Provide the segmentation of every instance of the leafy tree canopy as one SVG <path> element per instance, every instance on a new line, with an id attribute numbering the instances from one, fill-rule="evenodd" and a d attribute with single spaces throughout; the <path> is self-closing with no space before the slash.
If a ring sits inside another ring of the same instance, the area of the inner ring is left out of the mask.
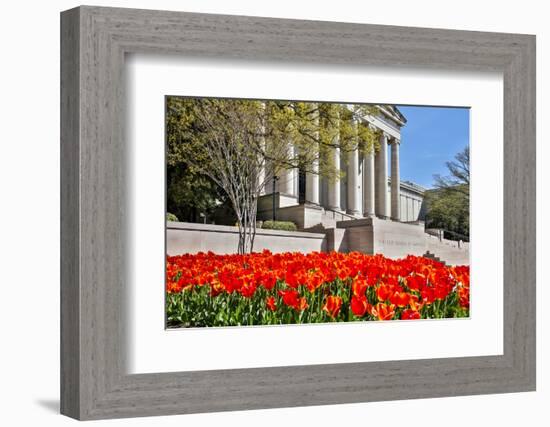
<path id="1" fill-rule="evenodd" d="M 445 163 L 450 173 L 446 176 L 434 175 L 435 188 L 426 193 L 426 202 L 427 206 L 426 221 L 427 228 L 439 228 L 452 232 L 445 236 L 454 240 L 469 240 L 470 172 L 469 147 L 465 147 L 463 150 L 455 155 L 455 160 Z"/>
<path id="2" fill-rule="evenodd" d="M 169 97 L 167 101 L 167 114 L 166 121 L 168 152 L 167 159 L 169 170 L 185 165 L 186 171 L 184 176 L 173 175 L 170 182 L 179 187 L 170 191 L 174 202 L 183 200 L 187 194 L 196 206 L 212 206 L 212 198 L 205 200 L 203 195 L 196 194 L 201 181 L 196 178 L 201 174 L 205 187 L 214 184 L 224 195 L 231 204 L 235 213 L 240 235 L 239 252 L 251 252 L 255 233 L 257 200 L 271 175 L 278 175 L 286 169 L 297 168 L 304 172 L 319 174 L 334 180 L 343 174 L 334 166 L 334 149 L 343 153 L 357 149 L 363 152 L 371 152 L 377 148 L 379 134 L 359 119 L 376 113 L 375 107 L 362 105 L 346 105 L 329 103 L 241 100 Z"/>

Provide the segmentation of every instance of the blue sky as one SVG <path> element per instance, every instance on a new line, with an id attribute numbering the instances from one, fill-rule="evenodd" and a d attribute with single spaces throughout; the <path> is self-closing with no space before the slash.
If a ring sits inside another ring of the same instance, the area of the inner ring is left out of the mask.
<path id="1" fill-rule="evenodd" d="M 397 106 L 399 109 L 407 119 L 407 123 L 401 130 L 400 161 L 400 174 L 401 180 L 408 180 L 428 188 L 432 187 L 434 174 L 448 175 L 448 170 L 445 165 L 446 161 L 453 160 L 455 155 L 469 144 L 469 108 L 432 107 L 412 106 Z"/>

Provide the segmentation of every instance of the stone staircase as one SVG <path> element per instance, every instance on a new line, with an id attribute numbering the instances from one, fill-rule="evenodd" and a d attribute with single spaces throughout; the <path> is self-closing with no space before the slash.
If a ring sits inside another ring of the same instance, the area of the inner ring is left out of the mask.
<path id="1" fill-rule="evenodd" d="M 428 254 L 431 254 L 444 261 L 448 265 L 469 265 L 470 261 L 469 256 L 469 242 L 461 242 L 444 239 L 429 234 L 425 234 Z"/>
<path id="2" fill-rule="evenodd" d="M 319 211 L 318 222 L 313 226 L 301 230 L 319 233 L 325 233 L 327 237 L 327 250 L 334 250 L 342 252 L 356 251 L 366 253 L 380 253 L 390 258 L 401 258 L 410 255 L 422 256 L 447 265 L 469 265 L 469 243 L 447 240 L 440 235 L 426 234 L 423 223 L 408 223 L 386 220 L 375 217 L 371 218 L 361 218 L 341 212 L 323 209 Z"/>
<path id="3" fill-rule="evenodd" d="M 325 229 L 330 228 L 336 228 L 337 222 L 359 219 L 361 217 L 356 217 L 352 215 L 339 211 L 337 211 L 325 208 L 323 206 L 321 216 L 321 224 Z"/>
<path id="4" fill-rule="evenodd" d="M 442 260 L 433 253 L 432 254 L 429 250 L 422 256 L 425 258 L 427 258 L 441 263 L 445 265 L 446 265 L 446 262 Z"/>

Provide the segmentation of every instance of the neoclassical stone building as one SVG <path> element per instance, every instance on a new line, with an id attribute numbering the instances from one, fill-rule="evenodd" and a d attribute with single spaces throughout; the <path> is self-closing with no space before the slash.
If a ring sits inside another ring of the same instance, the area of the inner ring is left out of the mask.
<path id="1" fill-rule="evenodd" d="M 376 153 L 363 155 L 357 150 L 345 154 L 345 160 L 337 148 L 332 151 L 334 165 L 344 171 L 344 178 L 340 180 L 330 180 L 313 173 L 305 173 L 297 169 L 286 170 L 273 185 L 267 185 L 264 194 L 259 202 L 258 219 L 265 220 L 273 218 L 273 201 L 275 201 L 276 219 L 294 221 L 301 230 L 321 226 L 325 228 L 335 227 L 337 222 L 342 221 L 376 217 L 401 222 L 413 223 L 421 220 L 421 210 L 425 189 L 417 184 L 400 180 L 400 159 L 401 129 L 406 123 L 406 119 L 396 107 L 387 105 L 377 105 L 377 114 L 362 119 L 381 133 L 380 148 Z"/>
<path id="2" fill-rule="evenodd" d="M 377 114 L 363 118 L 367 123 L 381 131 L 380 150 L 373 154 L 363 156 L 357 150 L 346 154 L 346 159 L 342 158 L 338 150 L 333 149 L 334 160 L 330 162 L 345 172 L 344 178 L 336 181 L 325 179 L 318 174 L 311 174 L 295 169 L 286 170 L 274 183 L 274 188 L 268 184 L 258 203 L 258 220 L 272 220 L 274 210 L 278 220 L 293 221 L 301 231 L 288 231 L 261 229 L 256 230 L 255 251 L 267 249 L 273 252 L 306 252 L 317 251 L 360 252 L 370 254 L 380 254 L 392 258 L 401 258 L 409 255 L 428 256 L 455 265 L 469 264 L 469 244 L 446 240 L 439 234 L 426 233 L 422 219 L 425 189 L 415 184 L 400 179 L 400 159 L 401 129 L 407 121 L 396 107 L 379 105 Z M 217 253 L 235 253 L 239 233 L 234 225 L 222 225 L 168 222 L 167 227 L 167 250 L 168 254 L 191 253 L 211 250 Z"/>

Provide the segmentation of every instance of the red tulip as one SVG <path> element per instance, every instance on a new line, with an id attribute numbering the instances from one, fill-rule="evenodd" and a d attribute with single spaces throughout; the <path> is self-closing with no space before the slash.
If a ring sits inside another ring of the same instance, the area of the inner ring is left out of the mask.
<path id="1" fill-rule="evenodd" d="M 271 296 L 266 298 L 266 305 L 270 311 L 276 311 L 277 307 L 276 302 L 274 297 Z"/>
<path id="2" fill-rule="evenodd" d="M 325 303 L 323 307 L 323 310 L 332 318 L 333 318 L 337 317 L 340 311 L 342 303 L 342 298 L 341 298 L 337 296 L 331 296 L 333 295 L 326 297 Z"/>
<path id="3" fill-rule="evenodd" d="M 374 306 L 371 310 L 372 315 L 378 318 L 378 320 L 391 320 L 395 314 L 395 306 L 392 304 L 389 305 L 384 303 L 379 303 Z"/>
<path id="4" fill-rule="evenodd" d="M 371 305 L 368 302 L 366 297 L 365 296 L 359 297 L 354 295 L 351 299 L 351 304 L 350 302 L 351 309 L 355 316 L 362 317 L 371 309 Z"/>
<path id="5" fill-rule="evenodd" d="M 242 296 L 246 298 L 252 298 L 254 294 L 256 291 L 256 285 L 248 283 L 240 287 L 239 291 Z"/>
<path id="6" fill-rule="evenodd" d="M 380 284 L 376 292 L 378 297 L 379 301 L 384 301 L 388 300 L 391 295 L 392 295 L 394 291 L 394 287 L 395 286 L 384 283 Z"/>
<path id="7" fill-rule="evenodd" d="M 410 309 L 405 309 L 401 314 L 401 320 L 411 320 L 420 319 L 421 317 L 419 312 L 418 311 L 414 311 Z"/>
<path id="8" fill-rule="evenodd" d="M 352 285 L 352 291 L 353 295 L 360 297 L 365 295 L 366 290 L 368 286 L 368 284 L 365 278 L 355 278 Z"/>
<path id="9" fill-rule="evenodd" d="M 393 295 L 390 296 L 390 302 L 395 305 L 399 307 L 404 307 L 408 305 L 410 300 L 410 295 L 408 294 L 409 293 L 396 291 Z"/>
<path id="10" fill-rule="evenodd" d="M 290 290 L 280 290 L 278 294 L 282 296 L 284 304 L 295 309 L 296 310 L 301 311 L 305 310 L 308 306 L 307 299 L 303 297 L 299 297 L 298 291 L 292 289 Z"/>
<path id="11" fill-rule="evenodd" d="M 426 280 L 423 276 L 414 274 L 415 275 L 408 277 L 406 280 L 407 285 L 409 289 L 414 290 L 421 290 L 425 284 Z"/>
<path id="12" fill-rule="evenodd" d="M 293 308 L 296 308 L 298 305 L 299 294 L 297 290 L 292 289 L 290 290 L 281 290 L 280 289 L 279 294 L 283 299 L 284 304 Z"/>
<path id="13" fill-rule="evenodd" d="M 425 287 L 421 292 L 422 299 L 424 303 L 428 304 L 432 304 L 433 303 L 435 299 L 435 295 L 434 288 L 432 287 Z"/>
<path id="14" fill-rule="evenodd" d="M 273 272 L 268 272 L 264 273 L 261 279 L 264 288 L 270 291 L 274 288 L 275 284 L 276 284 L 277 278 Z"/>
<path id="15" fill-rule="evenodd" d="M 409 295 L 409 305 L 412 311 L 419 311 L 422 307 L 422 302 L 419 302 L 419 297 L 415 295 Z"/>
<path id="16" fill-rule="evenodd" d="M 304 297 L 300 297 L 302 298 L 299 298 L 297 305 L 295 308 L 296 310 L 301 311 L 302 311 L 308 308 L 308 306 L 307 299 Z"/>
<path id="17" fill-rule="evenodd" d="M 470 303 L 469 302 L 469 288 L 463 287 L 458 288 L 459 304 L 462 308 L 469 308 Z"/>
<path id="18" fill-rule="evenodd" d="M 308 277 L 306 286 L 310 292 L 314 292 L 321 286 L 323 282 L 323 278 L 321 274 L 319 273 L 313 273 L 308 276 Z"/>

